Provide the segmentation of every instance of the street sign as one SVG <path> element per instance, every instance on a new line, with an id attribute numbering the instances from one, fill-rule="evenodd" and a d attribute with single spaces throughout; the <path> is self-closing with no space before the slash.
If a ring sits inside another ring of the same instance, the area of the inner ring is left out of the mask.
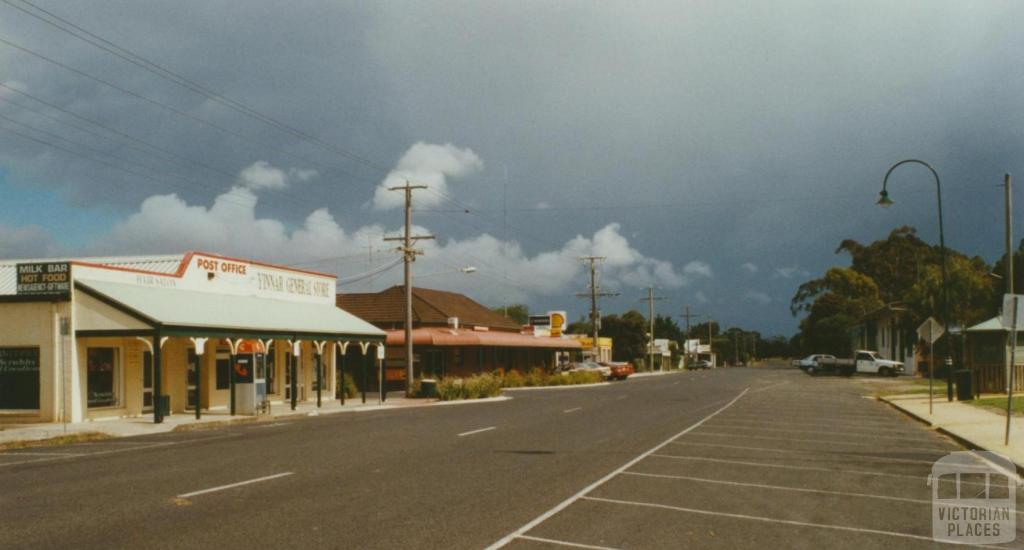
<path id="1" fill-rule="evenodd" d="M 1024 326 L 1024 295 L 1020 295 L 1004 294 L 1003 303 L 1003 310 L 1001 321 L 1005 330 L 1011 330 L 1011 327 L 1020 327 Z M 1017 298 L 1015 307 L 1015 298 Z"/>
<path id="2" fill-rule="evenodd" d="M 938 340 L 944 333 L 944 329 L 941 324 L 936 321 L 933 317 L 928 317 L 917 329 L 917 334 L 919 339 L 924 340 L 931 344 Z"/>

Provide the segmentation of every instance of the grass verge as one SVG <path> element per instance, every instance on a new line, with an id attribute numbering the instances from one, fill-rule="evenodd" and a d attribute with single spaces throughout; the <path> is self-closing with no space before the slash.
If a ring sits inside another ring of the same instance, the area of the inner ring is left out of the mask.
<path id="1" fill-rule="evenodd" d="M 967 402 L 968 404 L 996 412 L 1005 415 L 1007 406 L 1007 396 L 997 396 L 995 397 L 985 397 L 973 400 Z M 1011 407 L 1011 411 L 1014 416 L 1024 415 L 1024 396 L 1015 396 L 1012 401 Z"/>

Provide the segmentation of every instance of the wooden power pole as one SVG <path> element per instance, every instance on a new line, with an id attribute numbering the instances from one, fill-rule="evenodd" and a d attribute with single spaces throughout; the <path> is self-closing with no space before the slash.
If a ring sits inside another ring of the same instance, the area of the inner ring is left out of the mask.
<path id="1" fill-rule="evenodd" d="M 413 248 L 413 244 L 420 240 L 434 239 L 435 235 L 411 235 L 412 190 L 417 189 L 426 189 L 427 185 L 412 185 L 407 181 L 404 186 L 390 187 L 390 191 L 404 191 L 405 195 L 404 220 L 404 235 L 400 237 L 392 237 L 384 238 L 385 241 L 402 241 L 402 245 L 398 249 L 404 256 L 404 288 L 406 303 L 404 335 L 405 335 L 406 384 L 406 397 L 412 397 L 412 383 L 414 376 L 412 329 L 412 274 L 411 269 L 417 255 L 422 255 L 424 251 Z M 384 382 L 382 379 L 379 390 L 383 395 L 384 389 Z"/>
<path id="2" fill-rule="evenodd" d="M 600 321 L 599 311 L 597 306 L 599 297 L 606 297 L 617 296 L 619 293 L 605 292 L 601 291 L 597 281 L 597 264 L 606 258 L 598 256 L 588 256 L 578 258 L 582 261 L 589 263 L 590 279 L 589 292 L 583 293 L 577 293 L 577 297 L 589 297 L 591 304 L 591 310 L 590 317 L 592 325 L 592 351 L 594 355 L 593 361 L 597 361 L 600 359 L 598 338 L 599 338 Z"/>

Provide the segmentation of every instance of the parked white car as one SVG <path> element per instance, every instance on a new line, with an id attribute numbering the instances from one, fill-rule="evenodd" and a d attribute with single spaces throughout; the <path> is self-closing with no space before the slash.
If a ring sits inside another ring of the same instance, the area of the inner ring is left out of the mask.
<path id="1" fill-rule="evenodd" d="M 896 376 L 904 372 L 904 364 L 898 361 L 883 359 L 878 356 L 876 351 L 858 350 L 855 355 L 856 372 L 860 373 L 877 374 L 883 376 Z"/>
<path id="2" fill-rule="evenodd" d="M 589 360 L 585 360 L 576 363 L 572 363 L 568 372 L 577 371 L 590 371 L 599 372 L 603 378 L 607 379 L 611 377 L 612 372 L 610 366 L 605 366 Z"/>
<path id="3" fill-rule="evenodd" d="M 794 360 L 792 365 L 806 371 L 809 368 L 818 366 L 821 360 L 830 361 L 834 361 L 835 359 L 834 355 L 824 354 L 812 354 L 802 359 Z"/>

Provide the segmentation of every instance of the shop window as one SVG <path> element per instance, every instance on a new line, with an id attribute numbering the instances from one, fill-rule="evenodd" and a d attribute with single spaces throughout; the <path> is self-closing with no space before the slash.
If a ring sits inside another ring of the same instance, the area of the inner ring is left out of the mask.
<path id="1" fill-rule="evenodd" d="M 277 394 L 276 381 L 276 346 L 272 346 L 266 356 L 266 376 L 267 392 L 270 394 Z"/>
<path id="2" fill-rule="evenodd" d="M 151 410 L 153 403 L 153 356 L 151 352 L 145 351 L 143 355 L 143 410 Z"/>
<path id="3" fill-rule="evenodd" d="M 118 391 L 120 370 L 118 363 L 118 349 L 111 347 L 92 347 L 87 349 L 87 404 L 88 408 L 111 407 L 118 404 Z"/>
<path id="4" fill-rule="evenodd" d="M 230 388 L 230 374 L 231 364 L 229 356 L 218 354 L 216 364 L 215 385 L 217 390 L 225 390 Z"/>
<path id="5" fill-rule="evenodd" d="M 39 347 L 6 347 L 0 349 L 0 409 L 13 410 L 39 410 L 40 388 Z"/>

